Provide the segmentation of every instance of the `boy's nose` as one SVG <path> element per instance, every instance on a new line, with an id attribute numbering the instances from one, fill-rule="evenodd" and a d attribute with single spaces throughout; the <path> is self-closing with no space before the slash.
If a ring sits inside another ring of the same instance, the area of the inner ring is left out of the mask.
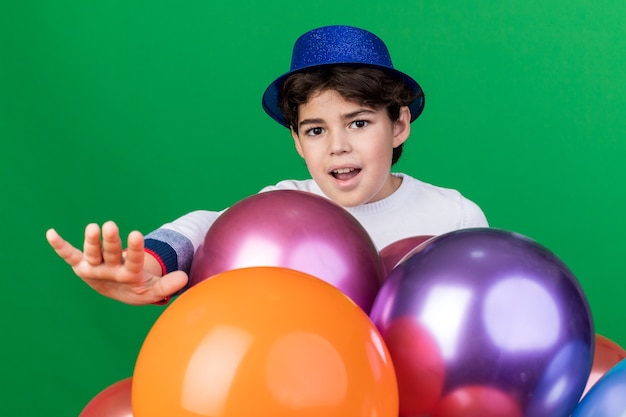
<path id="1" fill-rule="evenodd" d="M 346 133 L 341 132 L 333 132 L 330 136 L 329 140 L 330 142 L 330 153 L 334 155 L 351 152 L 351 146 L 348 138 Z"/>

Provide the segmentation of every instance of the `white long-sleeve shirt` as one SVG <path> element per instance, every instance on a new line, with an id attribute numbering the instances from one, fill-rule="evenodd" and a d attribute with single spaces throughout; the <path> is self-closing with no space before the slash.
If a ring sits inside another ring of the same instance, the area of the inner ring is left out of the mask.
<path id="1" fill-rule="evenodd" d="M 436 186 L 423 182 L 405 174 L 393 173 L 402 178 L 401 186 L 392 194 L 383 200 L 354 207 L 346 208 L 364 227 L 379 250 L 394 242 L 407 237 L 428 235 L 433 236 L 464 228 L 489 226 L 484 214 L 478 205 L 463 196 L 456 190 Z M 222 212 L 200 210 L 189 213 L 170 223 L 165 224 L 158 229 L 146 235 L 146 250 L 155 255 L 160 262 L 164 273 L 180 270 L 189 272 L 195 251 L 203 242 L 207 231 Z M 276 190 L 300 190 L 326 197 L 314 180 L 284 180 L 275 185 L 263 188 L 261 192 Z"/>

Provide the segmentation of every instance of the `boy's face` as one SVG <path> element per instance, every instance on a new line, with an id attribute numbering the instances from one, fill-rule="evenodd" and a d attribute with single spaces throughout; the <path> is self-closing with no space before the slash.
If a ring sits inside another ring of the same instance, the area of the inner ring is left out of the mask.
<path id="1" fill-rule="evenodd" d="M 298 134 L 291 130 L 297 151 L 304 159 L 312 177 L 330 199 L 345 207 L 351 207 L 380 200 L 392 194 L 400 184 L 401 180 L 390 173 L 393 149 L 406 141 L 410 132 L 410 113 L 407 107 L 402 108 L 399 119 L 395 122 L 390 121 L 386 109 L 375 110 L 346 100 L 334 90 L 326 90 L 312 96 L 307 103 L 300 106 L 298 113 Z"/>

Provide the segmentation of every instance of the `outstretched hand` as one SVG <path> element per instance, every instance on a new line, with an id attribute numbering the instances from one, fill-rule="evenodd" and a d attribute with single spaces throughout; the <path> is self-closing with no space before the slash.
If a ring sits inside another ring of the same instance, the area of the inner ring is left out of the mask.
<path id="1" fill-rule="evenodd" d="M 188 277 L 183 271 L 177 271 L 161 276 L 161 268 L 156 259 L 144 251 L 144 237 L 140 232 L 134 231 L 129 234 L 127 242 L 127 250 L 123 250 L 118 227 L 113 221 L 102 224 L 102 231 L 97 224 L 86 225 L 84 245 L 82 252 L 63 239 L 54 229 L 49 229 L 46 234 L 47 240 L 59 256 L 65 260 L 79 277 L 100 294 L 128 304 L 137 305 L 156 303 L 179 290 L 187 283 Z"/>

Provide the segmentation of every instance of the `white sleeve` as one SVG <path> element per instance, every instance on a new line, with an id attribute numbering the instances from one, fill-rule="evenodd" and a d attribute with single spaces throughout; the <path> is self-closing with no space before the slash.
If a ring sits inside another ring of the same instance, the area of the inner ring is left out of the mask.
<path id="1" fill-rule="evenodd" d="M 472 201 L 462 197 L 462 211 L 461 228 L 484 227 L 489 227 L 488 222 L 484 213 L 478 205 Z"/>
<path id="2" fill-rule="evenodd" d="M 162 225 L 160 229 L 165 229 L 174 231 L 184 236 L 193 244 L 194 252 L 203 242 L 206 234 L 208 230 L 222 212 L 218 212 L 202 210 L 197 210 L 182 216 L 172 222 Z"/>
<path id="3" fill-rule="evenodd" d="M 144 241 L 145 249 L 159 260 L 164 273 L 168 273 L 177 270 L 189 272 L 191 267 L 192 261 L 196 251 L 203 242 L 206 234 L 211 226 L 222 212 L 215 212 L 199 210 L 187 214 L 169 223 L 167 223 L 146 235 Z"/>

